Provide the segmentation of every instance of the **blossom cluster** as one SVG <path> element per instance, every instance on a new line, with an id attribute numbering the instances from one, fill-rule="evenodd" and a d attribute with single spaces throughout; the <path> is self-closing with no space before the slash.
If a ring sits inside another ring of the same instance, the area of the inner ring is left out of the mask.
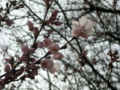
<path id="1" fill-rule="evenodd" d="M 49 52 L 52 54 L 52 58 L 55 59 L 59 60 L 63 58 L 64 56 L 60 51 L 59 53 L 60 48 L 58 44 L 56 43 L 52 43 L 51 39 L 50 39 L 47 38 L 43 40 L 43 42 L 38 43 L 38 46 L 39 48 L 46 47 L 50 48 Z M 58 63 L 54 63 L 53 60 L 50 60 L 46 59 L 41 62 L 42 67 L 47 69 L 52 73 L 54 73 L 58 71 L 60 67 L 60 64 Z"/>
<path id="2" fill-rule="evenodd" d="M 14 9 L 20 9 L 20 8 L 23 8 L 24 6 L 23 4 L 18 4 L 18 2 L 17 1 L 9 1 L 6 3 L 6 7 L 5 8 L 0 7 L 0 25 L 1 25 L 1 22 L 6 24 L 7 26 L 11 26 L 12 24 L 14 24 L 13 20 L 10 19 L 8 16 L 8 14 L 11 12 L 11 10 L 14 10 Z M 18 5 L 17 5 L 18 4 Z"/>
<path id="3" fill-rule="evenodd" d="M 5 77 L 0 79 L 0 85 L 1 83 L 0 88 L 0 90 L 4 88 L 5 86 L 5 84 L 7 84 L 15 80 L 15 78 L 16 80 L 18 76 L 19 77 L 23 72 L 22 66 L 21 68 L 20 66 L 20 70 L 16 70 L 15 67 L 14 63 L 15 65 L 15 61 L 13 57 L 12 57 L 9 59 L 6 58 L 5 60 L 7 64 L 6 65 L 4 69 L 4 70 L 7 74 L 6 73 Z M 12 70 L 12 71 L 11 72 L 11 70 Z"/>
<path id="4" fill-rule="evenodd" d="M 19 57 L 19 61 L 17 64 L 15 61 L 13 57 L 12 57 L 9 59 L 5 59 L 6 63 L 7 63 L 4 69 L 5 72 L 7 73 L 4 78 L 0 79 L 0 89 L 2 89 L 6 86 L 4 85 L 7 84 L 15 80 L 16 79 L 21 75 L 20 79 L 23 80 L 26 78 L 34 79 L 37 74 L 38 76 L 38 71 L 41 67 L 44 71 L 45 70 L 47 69 L 50 73 L 54 74 L 55 72 L 59 71 L 60 67 L 60 63 L 56 62 L 54 62 L 54 58 L 55 60 L 59 60 L 63 58 L 64 56 L 60 51 L 61 48 L 60 47 L 58 43 L 53 43 L 51 39 L 49 38 L 45 38 L 42 42 L 38 42 L 34 41 L 33 46 L 29 47 L 27 46 L 29 45 L 24 45 L 21 47 L 21 51 L 24 53 Z M 84 38 L 88 38 L 88 36 L 93 34 L 94 32 L 92 30 L 94 23 L 86 17 L 84 16 L 78 21 L 72 21 L 73 26 L 74 26 L 72 30 L 71 31 L 72 36 L 74 37 L 78 37 L 82 36 Z M 59 10 L 54 10 L 49 19 L 43 22 L 43 24 L 42 28 L 46 25 L 53 24 L 57 26 L 61 25 L 62 23 L 58 21 L 57 17 L 58 11 Z M 39 48 L 47 48 L 49 49 L 45 56 L 38 60 L 34 59 L 36 58 L 31 57 L 34 52 Z M 29 30 L 33 32 L 36 39 L 37 39 L 38 35 L 39 35 L 41 30 L 38 30 L 38 27 L 35 27 L 31 21 L 28 21 L 27 23 Z M 6 22 L 7 25 L 10 26 L 14 23 L 13 21 L 0 15 L 0 20 Z M 10 7 L 9 6 L 10 4 L 14 6 L 15 6 L 16 2 L 12 2 L 11 0 L 11 2 L 6 4 L 6 5 L 9 11 Z M 45 3 L 46 1 L 46 5 L 50 5 L 50 1 L 51 0 L 44 0 Z M 16 69 L 17 66 L 22 63 L 24 63 L 24 65 L 20 66 L 19 65 L 19 69 Z M 15 9 L 22 8 L 23 6 L 21 3 L 18 8 L 16 7 Z M 51 59 L 47 59 L 47 56 L 50 55 L 52 56 Z M 70 41 L 71 42 L 73 39 Z M 49 3 L 47 3 L 48 1 Z M 67 43 L 68 45 L 68 42 Z M 66 47 L 66 44 L 65 45 Z"/>
<path id="5" fill-rule="evenodd" d="M 60 64 L 58 62 L 54 63 L 53 59 L 55 59 L 59 60 L 63 58 L 64 56 L 60 51 L 59 53 L 60 47 L 57 43 L 53 43 L 51 39 L 47 38 L 45 38 L 42 42 L 38 42 L 34 41 L 36 42 L 32 45 L 34 46 L 28 47 L 28 45 L 24 45 L 21 47 L 21 51 L 24 53 L 19 57 L 19 61 L 16 63 L 13 57 L 9 58 L 11 59 L 5 59 L 6 63 L 4 70 L 6 73 L 0 77 L 4 77 L 0 79 L 0 89 L 2 89 L 6 86 L 4 85 L 7 84 L 18 79 L 18 75 L 19 77 L 19 79 L 24 80 L 26 78 L 34 79 L 37 74 L 38 76 L 38 71 L 41 67 L 45 70 L 46 69 L 51 73 L 53 74 L 58 71 L 59 71 L 60 67 Z M 48 54 L 44 56 L 44 58 L 37 60 L 35 58 L 31 57 L 34 52 L 35 54 L 36 49 L 38 49 L 39 48 L 47 48 L 49 49 Z M 47 25 L 46 22 L 48 22 L 57 26 L 62 25 L 60 24 L 63 24 L 58 21 L 56 21 L 57 17 L 56 19 L 58 11 L 56 10 L 51 14 L 51 18 L 50 16 L 49 20 L 46 20 L 43 25 Z M 28 21 L 27 23 L 29 30 L 33 32 L 35 37 L 37 38 L 40 32 L 40 29 L 39 31 L 37 26 L 36 28 L 31 21 Z M 13 21 L 9 19 L 4 18 L 1 14 L 0 17 L 1 21 L 5 21 L 8 26 L 11 26 L 13 23 Z M 45 58 L 49 55 L 52 55 L 51 59 L 49 59 Z M 10 4 L 14 4 L 13 5 L 17 2 L 11 2 Z M 7 7 L 9 7 L 9 4 L 10 3 L 7 3 Z"/>
<path id="6" fill-rule="evenodd" d="M 4 85 L 2 85 L 0 85 L 0 88 L 4 88 L 5 83 L 6 84 L 7 84 L 12 81 L 13 81 L 18 78 L 18 76 L 22 75 L 21 76 L 21 78 L 19 79 L 24 80 L 26 78 L 34 79 L 37 74 L 38 76 L 38 69 L 40 69 L 40 67 L 44 69 L 43 70 L 47 69 L 50 73 L 54 74 L 55 72 L 59 71 L 60 67 L 60 63 L 56 62 L 55 64 L 54 61 L 51 59 L 55 59 L 59 60 L 63 58 L 64 56 L 60 51 L 59 53 L 60 48 L 58 44 L 57 43 L 53 43 L 51 39 L 47 38 L 45 38 L 42 42 L 38 42 L 37 44 L 37 48 L 36 49 L 34 48 L 30 48 L 26 45 L 23 45 L 21 48 L 21 49 L 23 53 L 21 57 L 19 59 L 19 63 L 17 64 L 13 61 L 15 61 L 13 57 L 12 57 L 9 59 L 5 59 L 6 63 L 7 63 L 4 69 L 4 70 L 6 73 L 9 72 L 6 76 L 5 74 L 5 78 L 1 79 L 0 82 L 0 83 Z M 48 55 L 51 55 L 52 53 L 52 58 L 50 59 L 41 59 L 39 63 L 38 64 L 39 59 L 38 62 L 35 58 L 31 57 L 31 54 L 35 53 L 35 50 L 38 48 L 49 48 Z M 20 66 L 20 68 L 18 69 L 14 68 L 18 65 L 24 62 L 25 65 Z M 26 73 L 23 73 L 24 72 Z"/>
<path id="7" fill-rule="evenodd" d="M 53 11 L 49 19 L 44 22 L 43 25 L 43 26 L 51 24 L 58 26 L 62 25 L 63 24 L 59 21 L 58 20 L 57 18 L 58 10 L 54 10 L 56 11 Z M 39 32 L 38 27 L 35 27 L 32 22 L 28 20 L 27 23 L 29 30 L 33 32 L 35 37 L 37 37 L 38 36 L 40 31 Z"/>
<path id="8" fill-rule="evenodd" d="M 58 63 L 54 63 L 53 60 L 45 59 L 41 60 L 40 63 L 37 63 L 36 65 L 35 60 L 36 61 L 35 59 L 30 57 L 31 52 L 32 53 L 36 53 L 35 52 L 36 49 L 32 48 L 30 48 L 26 45 L 23 45 L 21 48 L 21 49 L 23 53 L 23 54 L 20 59 L 20 62 L 25 62 L 27 67 L 26 67 L 25 71 L 29 74 L 27 75 L 30 75 L 32 71 L 33 72 L 35 73 L 32 73 L 31 77 L 30 77 L 31 79 L 35 77 L 34 76 L 38 74 L 37 72 L 37 68 L 38 69 L 41 67 L 37 66 L 37 64 L 42 64 L 41 65 L 43 69 L 47 69 L 52 73 L 54 73 L 58 71 L 60 67 L 60 64 Z M 52 40 L 48 38 L 45 38 L 42 42 L 38 42 L 37 44 L 37 48 L 45 48 L 43 47 L 48 48 L 50 48 L 49 52 L 48 50 L 49 54 L 52 54 L 52 58 L 55 59 L 59 60 L 63 58 L 63 55 L 60 51 L 59 53 L 60 48 L 58 44 L 56 43 L 52 43 Z"/>
<path id="9" fill-rule="evenodd" d="M 0 21 L 5 22 L 7 26 L 12 26 L 10 25 L 14 24 L 14 22 L 8 18 L 4 17 L 1 15 L 0 16 Z"/>

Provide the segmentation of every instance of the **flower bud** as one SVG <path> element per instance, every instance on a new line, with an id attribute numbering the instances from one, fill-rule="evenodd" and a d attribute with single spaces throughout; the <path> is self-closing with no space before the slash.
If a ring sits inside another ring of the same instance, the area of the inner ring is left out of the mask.
<path id="1" fill-rule="evenodd" d="M 30 31 L 32 31 L 34 28 L 33 23 L 31 21 L 27 21 L 27 24 Z"/>
<path id="2" fill-rule="evenodd" d="M 29 47 L 27 45 L 23 45 L 21 48 L 22 52 L 25 52 L 23 53 L 29 52 Z"/>
<path id="3" fill-rule="evenodd" d="M 11 68 L 9 64 L 7 64 L 4 69 L 5 73 L 6 72 L 10 71 Z"/>

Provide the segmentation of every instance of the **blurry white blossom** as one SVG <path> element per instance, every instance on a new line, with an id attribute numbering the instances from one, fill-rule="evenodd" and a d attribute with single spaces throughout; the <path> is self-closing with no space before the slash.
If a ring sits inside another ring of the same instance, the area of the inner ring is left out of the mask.
<path id="1" fill-rule="evenodd" d="M 88 36 L 93 34 L 94 33 L 92 29 L 94 27 L 94 23 L 86 17 L 84 16 L 83 16 L 78 20 L 80 21 L 72 21 L 72 23 L 74 27 L 71 32 L 72 36 L 76 37 L 80 37 L 81 36 L 85 38 L 88 38 Z"/>

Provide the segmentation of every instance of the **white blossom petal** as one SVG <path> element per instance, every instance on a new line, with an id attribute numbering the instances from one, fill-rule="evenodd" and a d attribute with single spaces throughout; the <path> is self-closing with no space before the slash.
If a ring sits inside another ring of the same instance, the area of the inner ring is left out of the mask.
<path id="1" fill-rule="evenodd" d="M 94 33 L 94 31 L 92 30 L 88 30 L 84 32 L 87 34 L 85 35 L 93 35 Z"/>
<path id="2" fill-rule="evenodd" d="M 56 70 L 53 66 L 52 68 L 48 69 L 51 74 L 54 74 Z"/>
<path id="3" fill-rule="evenodd" d="M 87 17 L 83 16 L 82 16 L 79 21 L 80 25 L 83 26 L 87 21 L 88 20 Z"/>
<path id="4" fill-rule="evenodd" d="M 86 30 L 90 30 L 94 27 L 94 23 L 90 20 L 88 18 L 87 25 L 86 23 L 85 27 Z"/>
<path id="5" fill-rule="evenodd" d="M 54 66 L 52 68 L 48 69 L 50 73 L 54 74 L 56 72 L 60 69 L 60 64 L 58 63 L 54 63 Z"/>
<path id="6" fill-rule="evenodd" d="M 86 17 L 84 16 L 82 16 L 79 20 L 79 24 L 77 21 L 73 21 L 72 23 L 74 26 L 74 27 L 71 31 L 72 36 L 77 37 L 81 36 L 85 38 L 88 38 L 88 36 L 93 34 L 94 32 L 92 30 L 93 26 L 94 28 L 94 23 Z"/>
<path id="7" fill-rule="evenodd" d="M 72 21 L 73 26 L 74 25 L 78 25 L 80 23 L 77 21 Z"/>
<path id="8" fill-rule="evenodd" d="M 58 63 L 54 63 L 54 67 L 56 68 L 56 73 L 60 68 L 60 64 Z"/>

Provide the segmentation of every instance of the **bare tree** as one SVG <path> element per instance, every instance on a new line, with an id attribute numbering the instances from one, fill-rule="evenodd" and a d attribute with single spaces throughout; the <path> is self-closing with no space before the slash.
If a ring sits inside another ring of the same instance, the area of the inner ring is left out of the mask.
<path id="1" fill-rule="evenodd" d="M 120 49 L 120 32 L 119 27 L 120 1 L 118 0 L 7 0 L 0 0 L 0 32 L 1 36 L 0 43 L 0 55 L 1 59 L 0 70 L 1 74 L 0 78 L 0 90 L 4 89 L 8 90 L 19 89 L 23 89 L 30 90 L 28 89 L 43 90 L 119 90 L 120 88 L 119 83 L 120 85 L 120 63 L 119 53 Z"/>

